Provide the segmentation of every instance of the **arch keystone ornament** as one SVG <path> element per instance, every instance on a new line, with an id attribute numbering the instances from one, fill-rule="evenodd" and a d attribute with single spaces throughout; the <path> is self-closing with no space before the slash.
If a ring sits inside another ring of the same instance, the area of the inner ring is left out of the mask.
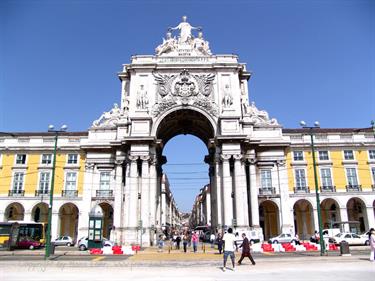
<path id="1" fill-rule="evenodd" d="M 207 158 L 210 174 L 208 185 L 211 210 L 205 216 L 207 222 L 214 228 L 233 226 L 236 221 L 236 231 L 260 229 L 258 199 L 257 172 L 258 154 L 270 161 L 278 158 L 280 153 L 289 143 L 282 138 L 281 127 L 263 110 L 256 109 L 255 104 L 249 105 L 247 81 L 251 75 L 235 55 L 213 55 L 200 27 L 194 27 L 187 22 L 187 18 L 183 17 L 182 22 L 175 27 L 169 28 L 163 41 L 156 49 L 154 56 L 144 55 L 132 56 L 130 63 L 124 65 L 118 76 L 121 82 L 121 106 L 116 105 L 93 123 L 83 149 L 87 150 L 87 161 L 90 165 L 90 171 L 86 176 L 83 200 L 93 207 L 100 202 L 85 191 L 97 186 L 102 172 L 111 172 L 110 186 L 115 192 L 113 208 L 113 223 L 116 227 L 110 238 L 120 244 L 140 244 L 147 246 L 155 243 L 157 233 L 164 231 L 176 223 L 171 219 L 168 223 L 166 214 L 178 217 L 178 210 L 170 190 L 168 178 L 163 172 L 162 167 L 167 161 L 163 153 L 163 146 L 171 139 L 180 134 L 191 134 L 201 139 L 207 146 Z M 248 155 L 247 151 L 253 151 L 251 165 L 243 160 L 243 155 Z M 116 161 L 118 155 L 127 155 L 127 159 L 122 163 Z M 89 227 L 81 223 L 82 237 Z M 224 161 L 214 161 L 220 155 Z M 138 221 L 143 221 L 140 228 Z M 283 178 L 283 183 L 288 182 Z"/>

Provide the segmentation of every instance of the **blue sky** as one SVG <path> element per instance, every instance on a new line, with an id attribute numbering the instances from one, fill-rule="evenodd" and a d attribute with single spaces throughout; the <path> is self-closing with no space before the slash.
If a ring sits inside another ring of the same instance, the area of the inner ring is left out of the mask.
<path id="1" fill-rule="evenodd" d="M 130 56 L 134 54 L 152 54 L 164 35 L 168 26 L 176 26 L 184 14 L 193 26 L 202 26 L 205 38 L 209 41 L 212 52 L 217 54 L 236 53 L 253 74 L 249 82 L 250 100 L 255 101 L 258 107 L 266 110 L 286 128 L 298 127 L 299 120 L 303 119 L 309 123 L 319 119 L 322 127 L 368 127 L 375 114 L 375 1 L 356 0 L 324 1 L 158 1 L 83 0 L 79 1 L 1 0 L 0 5 L 0 131 L 46 131 L 48 124 L 60 125 L 66 123 L 71 131 L 87 130 L 93 121 L 120 99 L 120 83 L 116 75 L 121 69 L 122 64 L 130 62 Z M 166 146 L 164 152 L 168 159 L 168 164 L 185 163 L 198 163 L 193 165 L 172 165 L 164 168 L 170 173 L 169 178 L 186 177 L 182 172 L 190 172 L 190 180 L 171 180 L 176 199 L 182 210 L 190 210 L 196 191 L 206 183 L 207 169 L 202 160 L 207 151 L 203 143 L 194 137 L 180 136 L 171 140 Z M 187 149 L 179 149 L 183 144 Z"/>

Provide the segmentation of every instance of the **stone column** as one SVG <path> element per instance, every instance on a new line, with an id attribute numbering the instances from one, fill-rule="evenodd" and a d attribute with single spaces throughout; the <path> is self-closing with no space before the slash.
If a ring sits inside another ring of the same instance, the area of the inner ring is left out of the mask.
<path id="1" fill-rule="evenodd" d="M 149 185 L 150 183 L 149 192 L 149 202 L 150 206 L 149 210 L 150 214 L 149 219 L 150 226 L 152 229 L 152 225 L 155 229 L 156 225 L 156 216 L 157 212 L 156 208 L 157 196 L 157 177 L 156 164 L 156 160 L 155 158 L 151 158 L 150 165 L 150 178 Z M 151 232 L 151 240 L 153 241 L 153 245 L 155 245 L 156 241 L 155 242 L 156 237 L 155 237 L 154 233 Z"/>
<path id="2" fill-rule="evenodd" d="M 206 220 L 207 224 L 212 225 L 211 218 L 211 193 L 210 193 L 211 188 L 212 187 L 208 186 L 206 196 Z"/>
<path id="3" fill-rule="evenodd" d="M 348 215 L 347 208 L 345 207 L 341 207 L 340 205 L 340 214 L 341 220 L 342 222 L 347 221 L 348 221 Z M 343 227 L 344 225 L 344 230 L 345 232 L 349 232 L 350 231 L 349 228 L 349 224 L 344 224 Z M 320 228 L 316 228 L 317 231 Z M 315 225 L 317 225 L 316 223 Z"/>
<path id="4" fill-rule="evenodd" d="M 249 166 L 250 186 L 250 195 L 251 211 L 251 215 L 252 227 L 257 228 L 259 228 L 259 213 L 258 192 L 258 187 L 256 181 L 257 176 L 256 173 L 256 168 L 255 157 L 254 159 L 253 157 L 249 159 L 250 164 Z"/>
<path id="5" fill-rule="evenodd" d="M 166 198 L 166 189 L 164 181 L 162 179 L 161 192 L 161 204 L 160 208 L 161 216 L 161 227 L 166 226 L 166 215 L 167 211 Z"/>
<path id="6" fill-rule="evenodd" d="M 368 225 L 366 226 L 366 230 L 367 229 L 371 228 L 375 226 L 375 219 L 374 210 L 373 206 L 368 206 L 370 207 L 366 207 L 367 219 Z"/>
<path id="7" fill-rule="evenodd" d="M 128 185 L 129 193 L 129 202 L 127 210 L 128 222 L 128 223 L 127 227 L 132 229 L 135 230 L 137 226 L 137 220 L 139 216 L 137 213 L 138 189 L 138 173 L 137 162 L 138 156 L 129 156 L 130 164 L 130 170 L 129 187 Z"/>
<path id="8" fill-rule="evenodd" d="M 61 228 L 60 226 L 61 220 L 59 220 L 59 210 L 57 209 L 58 210 L 53 210 L 52 214 L 51 229 L 51 241 L 55 240 L 60 234 L 59 232 Z M 85 235 L 88 235 L 88 229 L 87 232 L 86 231 Z M 87 219 L 88 221 L 88 218 Z"/>
<path id="9" fill-rule="evenodd" d="M 215 190 L 216 200 L 216 208 L 217 222 L 217 226 L 219 226 L 219 227 L 223 225 L 223 211 L 222 188 L 220 168 L 220 159 L 218 155 L 217 157 L 216 155 L 214 164 L 215 174 L 214 178 L 216 191 Z"/>
<path id="10" fill-rule="evenodd" d="M 280 211 L 281 233 L 294 233 L 294 224 L 293 215 L 291 215 L 291 207 L 289 201 L 289 194 L 288 179 L 287 170 L 283 167 L 285 167 L 285 160 L 279 160 L 276 162 L 277 174 L 278 184 L 277 188 L 280 195 Z"/>
<path id="11" fill-rule="evenodd" d="M 223 180 L 223 199 L 224 207 L 223 205 L 224 213 L 224 217 L 223 224 L 228 226 L 232 226 L 233 212 L 232 188 L 232 179 L 230 173 L 230 167 L 229 160 L 231 156 L 232 155 L 226 155 L 222 154 L 221 156 L 222 160 L 222 164 L 223 174 L 222 172 Z"/>
<path id="12" fill-rule="evenodd" d="M 115 163 L 116 164 L 115 171 L 115 176 L 114 199 L 114 206 L 113 211 L 114 209 L 113 218 L 113 225 L 115 228 L 115 230 L 111 232 L 111 236 L 110 239 L 117 243 L 122 243 L 121 238 L 121 233 L 124 226 L 123 223 L 123 219 L 122 221 L 124 211 L 123 208 L 124 208 L 123 203 L 123 187 L 122 180 L 123 160 L 116 160 Z"/>
<path id="13" fill-rule="evenodd" d="M 246 177 L 244 168 L 241 162 L 242 155 L 238 154 L 233 156 L 234 158 L 234 164 L 235 186 L 235 199 L 236 211 L 237 227 L 248 227 L 249 223 L 248 222 L 248 209 L 247 198 L 246 181 Z"/>
<path id="14" fill-rule="evenodd" d="M 85 168 L 84 181 L 82 193 L 82 203 L 79 209 L 79 214 L 78 231 L 77 236 L 78 234 L 78 239 L 84 236 L 88 236 L 89 213 L 91 209 L 91 200 L 92 196 L 96 191 L 93 184 L 94 172 L 94 163 L 86 163 Z"/>
<path id="15" fill-rule="evenodd" d="M 150 218 L 150 186 L 150 178 L 149 165 L 149 161 L 150 157 L 148 156 L 143 156 L 141 157 L 142 161 L 142 175 L 141 196 L 141 206 L 140 210 L 141 214 L 141 218 L 143 227 L 149 228 L 150 226 L 149 218 Z"/>

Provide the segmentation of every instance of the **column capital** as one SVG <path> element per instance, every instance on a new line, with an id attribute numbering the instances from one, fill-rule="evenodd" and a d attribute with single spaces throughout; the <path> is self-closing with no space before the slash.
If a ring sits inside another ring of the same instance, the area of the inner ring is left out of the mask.
<path id="1" fill-rule="evenodd" d="M 227 154 L 220 154 L 220 159 L 223 161 L 228 161 L 231 157 L 233 155 Z"/>
<path id="2" fill-rule="evenodd" d="M 233 157 L 235 160 L 239 160 L 243 159 L 243 154 L 234 154 Z"/>
<path id="3" fill-rule="evenodd" d="M 151 157 L 148 155 L 142 155 L 144 156 L 140 156 L 140 159 L 143 161 L 149 161 Z"/>
<path id="4" fill-rule="evenodd" d="M 85 165 L 85 169 L 88 170 L 93 170 L 95 166 L 95 164 L 93 163 L 86 163 Z"/>
<path id="5" fill-rule="evenodd" d="M 116 159 L 115 162 L 116 165 L 122 165 L 125 161 L 125 159 Z"/>
<path id="6" fill-rule="evenodd" d="M 131 162 L 136 161 L 139 159 L 139 156 L 135 155 L 128 155 L 128 158 Z"/>

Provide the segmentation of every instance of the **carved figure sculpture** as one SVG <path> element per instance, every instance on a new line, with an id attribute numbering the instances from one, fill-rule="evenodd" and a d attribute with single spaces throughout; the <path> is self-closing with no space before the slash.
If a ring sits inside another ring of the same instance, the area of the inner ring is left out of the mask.
<path id="1" fill-rule="evenodd" d="M 198 33 L 198 37 L 194 39 L 193 43 L 193 47 L 200 52 L 205 55 L 211 55 L 211 52 L 209 48 L 209 43 L 203 39 L 203 34 L 204 33 L 200 32 Z"/>
<path id="2" fill-rule="evenodd" d="M 166 39 L 163 38 L 163 43 L 156 48 L 155 51 L 157 55 L 159 55 L 163 53 L 168 53 L 175 50 L 177 42 L 174 36 L 172 39 L 172 35 L 171 32 L 167 32 L 166 35 Z"/>
<path id="3" fill-rule="evenodd" d="M 223 99 L 223 107 L 226 108 L 230 108 L 233 103 L 233 98 L 230 92 L 230 88 L 228 84 L 226 84 L 224 88 Z"/>
<path id="4" fill-rule="evenodd" d="M 199 27 L 195 27 L 191 26 L 187 21 L 186 23 L 187 18 L 188 17 L 184 16 L 182 17 L 182 21 L 178 26 L 174 27 L 169 27 L 168 30 L 170 31 L 179 29 L 180 30 L 179 43 L 185 43 L 190 42 L 188 41 L 192 39 L 192 35 L 191 32 L 193 30 L 200 30 L 203 28 Z"/>
<path id="5" fill-rule="evenodd" d="M 137 93 L 137 101 L 136 103 L 137 109 L 147 109 L 149 101 L 148 99 L 147 92 L 148 91 L 144 90 L 144 85 L 140 85 L 140 89 Z"/>

